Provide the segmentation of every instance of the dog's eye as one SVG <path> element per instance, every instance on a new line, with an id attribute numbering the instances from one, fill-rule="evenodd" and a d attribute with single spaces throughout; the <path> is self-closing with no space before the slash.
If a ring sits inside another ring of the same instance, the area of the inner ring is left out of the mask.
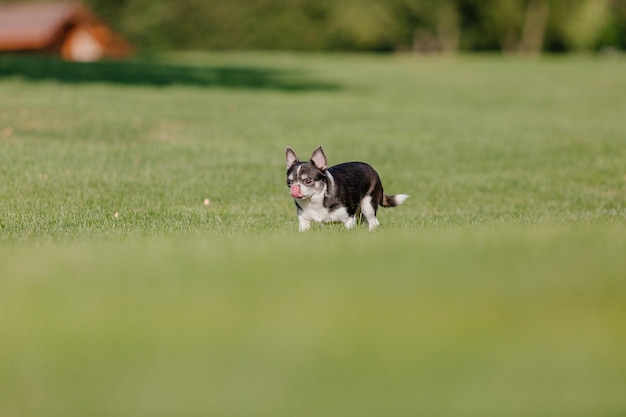
<path id="1" fill-rule="evenodd" d="M 291 187 L 291 186 L 293 182 L 291 179 L 287 179 L 286 182 L 287 186 L 290 187 Z"/>
<path id="2" fill-rule="evenodd" d="M 310 178 L 307 178 L 303 180 L 304 184 L 307 185 L 311 185 L 313 182 L 314 181 Z"/>

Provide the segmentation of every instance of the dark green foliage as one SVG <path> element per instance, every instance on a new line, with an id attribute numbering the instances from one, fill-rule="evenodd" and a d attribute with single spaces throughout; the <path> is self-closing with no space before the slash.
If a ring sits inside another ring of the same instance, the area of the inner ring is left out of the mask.
<path id="1" fill-rule="evenodd" d="M 508 52 L 536 53 L 540 51 L 591 50 L 626 47 L 626 0 L 385 0 L 231 0 L 227 1 L 185 0 L 87 0 L 88 4 L 115 28 L 124 34 L 142 50 L 179 49 L 274 49 L 331 51 L 336 50 L 364 50 L 371 51 L 412 50 L 430 52 L 501 50 Z"/>

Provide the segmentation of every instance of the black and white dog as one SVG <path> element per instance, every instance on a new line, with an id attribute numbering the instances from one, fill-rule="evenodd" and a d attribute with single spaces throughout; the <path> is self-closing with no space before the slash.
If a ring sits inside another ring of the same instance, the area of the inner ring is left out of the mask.
<path id="1" fill-rule="evenodd" d="M 293 149 L 286 147 L 287 182 L 291 195 L 295 201 L 299 223 L 299 228 L 301 232 L 308 230 L 312 221 L 323 223 L 334 222 L 342 222 L 349 230 L 356 225 L 358 214 L 362 213 L 368 224 L 370 230 L 374 229 L 379 223 L 376 217 L 378 206 L 393 207 L 402 204 L 409 196 L 405 194 L 400 194 L 389 196 L 384 193 L 382 184 L 378 174 L 370 165 L 362 162 L 347 162 L 327 168 L 327 159 L 320 145 L 313 152 L 310 161 L 304 162 L 299 161 Z"/>

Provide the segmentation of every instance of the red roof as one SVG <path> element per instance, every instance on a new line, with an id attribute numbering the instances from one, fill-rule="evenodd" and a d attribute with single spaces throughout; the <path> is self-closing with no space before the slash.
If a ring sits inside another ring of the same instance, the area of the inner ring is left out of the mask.
<path id="1" fill-rule="evenodd" d="M 10 50 L 31 49 L 37 49 L 47 47 L 50 41 L 61 33 L 65 25 L 74 20 L 75 16 L 80 12 L 81 6 L 77 3 L 27 3 L 23 4 L 15 3 L 13 4 L 0 4 L 0 49 Z"/>
<path id="2" fill-rule="evenodd" d="M 60 50 L 67 40 L 73 29 L 80 27 L 94 32 L 94 37 L 103 44 L 103 48 L 112 48 L 118 52 L 122 50 L 128 52 L 132 49 L 129 44 L 116 35 L 87 8 L 79 2 L 57 2 L 55 3 L 0 3 L 0 51 L 55 50 Z M 102 36 L 103 30 L 107 34 Z"/>

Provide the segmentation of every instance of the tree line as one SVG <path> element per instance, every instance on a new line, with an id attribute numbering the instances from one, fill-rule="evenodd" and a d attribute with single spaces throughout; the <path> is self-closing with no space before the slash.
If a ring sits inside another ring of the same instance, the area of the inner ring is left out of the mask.
<path id="1" fill-rule="evenodd" d="M 93 10 L 140 49 L 147 50 L 180 49 L 268 49 L 330 51 L 405 51 L 451 53 L 458 51 L 502 51 L 508 53 L 535 54 L 541 52 L 592 51 L 604 49 L 626 49 L 626 0 L 128 0 L 85 0 Z"/>

